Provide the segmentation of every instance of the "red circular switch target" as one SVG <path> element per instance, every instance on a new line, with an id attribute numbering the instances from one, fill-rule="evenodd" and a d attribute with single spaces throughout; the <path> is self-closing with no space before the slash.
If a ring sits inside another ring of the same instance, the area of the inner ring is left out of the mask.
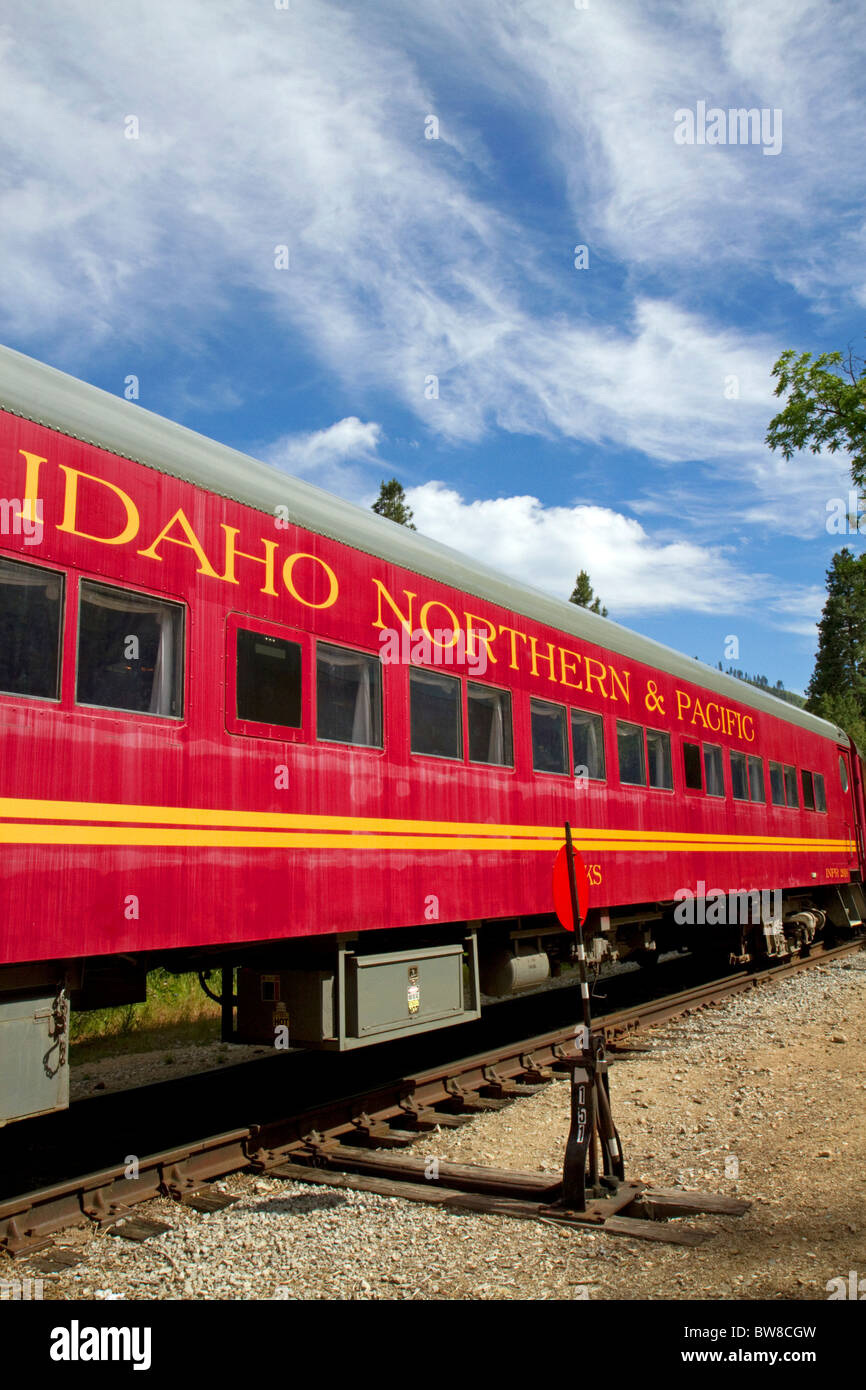
<path id="1" fill-rule="evenodd" d="M 558 852 L 553 871 L 553 890 L 554 908 L 559 921 L 566 930 L 575 931 L 577 926 L 573 917 L 568 868 L 567 846 L 563 845 Z M 589 884 L 585 865 L 579 852 L 573 848 L 574 866 L 580 924 L 584 922 L 587 914 L 589 901 Z"/>

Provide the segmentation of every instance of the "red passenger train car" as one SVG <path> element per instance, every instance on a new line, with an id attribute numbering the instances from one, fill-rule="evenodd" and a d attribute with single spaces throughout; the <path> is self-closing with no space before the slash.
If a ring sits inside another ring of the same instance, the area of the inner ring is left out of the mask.
<path id="1" fill-rule="evenodd" d="M 803 948 L 828 921 L 842 930 L 862 917 L 863 764 L 842 730 L 581 609 L 522 586 L 442 546 L 10 350 L 0 349 L 0 825 L 3 904 L 0 935 L 0 1121 L 64 1104 L 66 1012 L 139 997 L 148 968 L 221 970 L 226 1035 L 245 1040 L 285 1035 L 298 1045 L 349 1048 L 476 1018 L 482 999 L 541 981 L 570 955 L 571 940 L 551 916 L 551 868 L 568 819 L 587 866 L 593 897 L 587 929 L 592 956 L 649 959 L 661 947 L 712 942 L 739 959 Z"/>

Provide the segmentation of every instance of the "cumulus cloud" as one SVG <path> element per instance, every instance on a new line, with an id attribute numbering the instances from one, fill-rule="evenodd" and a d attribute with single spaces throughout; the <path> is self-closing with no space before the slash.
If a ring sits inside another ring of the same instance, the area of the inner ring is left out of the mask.
<path id="1" fill-rule="evenodd" d="M 263 460 L 294 475 L 304 477 L 320 486 L 355 500 L 361 500 L 369 490 L 369 478 L 362 465 L 380 461 L 377 452 L 382 436 L 382 428 L 378 423 L 361 421 L 358 417 L 350 416 L 320 430 L 286 435 L 257 451 Z"/>
<path id="2" fill-rule="evenodd" d="M 638 521 L 601 506 L 546 507 L 533 495 L 466 501 L 458 492 L 438 481 L 406 490 L 419 530 L 435 539 L 475 555 L 516 578 L 559 597 L 569 598 L 578 570 L 587 569 L 596 591 L 616 618 L 668 609 L 710 612 L 743 608 L 744 576 L 720 547 L 704 547 L 685 541 L 659 541 L 648 534 Z M 749 575 L 748 593 L 751 600 L 769 591 L 768 582 L 760 575 Z"/>

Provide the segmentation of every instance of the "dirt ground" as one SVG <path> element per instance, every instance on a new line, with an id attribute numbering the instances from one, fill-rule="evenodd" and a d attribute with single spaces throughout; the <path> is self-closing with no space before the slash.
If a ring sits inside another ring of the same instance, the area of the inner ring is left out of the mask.
<path id="1" fill-rule="evenodd" d="M 630 1178 L 742 1196 L 753 1204 L 744 1218 L 694 1217 L 689 1222 L 715 1234 L 705 1245 L 692 1249 L 491 1216 L 459 1215 L 372 1194 L 330 1191 L 274 1178 L 238 1175 L 218 1185 L 242 1199 L 222 1212 L 204 1215 L 161 1199 L 136 1208 L 136 1216 L 161 1218 L 173 1229 L 142 1244 L 84 1231 L 61 1232 L 57 1243 L 85 1257 L 75 1269 L 43 1276 L 44 1298 L 469 1299 L 828 1299 L 830 1281 L 853 1272 L 866 1280 L 864 1181 L 866 1170 L 866 953 L 806 972 L 634 1037 L 634 1045 L 649 1049 L 615 1062 L 610 1089 Z M 555 1173 L 560 1169 L 569 1111 L 568 1084 L 554 1081 L 540 1093 L 456 1131 L 432 1132 L 412 1150 L 434 1157 Z"/>

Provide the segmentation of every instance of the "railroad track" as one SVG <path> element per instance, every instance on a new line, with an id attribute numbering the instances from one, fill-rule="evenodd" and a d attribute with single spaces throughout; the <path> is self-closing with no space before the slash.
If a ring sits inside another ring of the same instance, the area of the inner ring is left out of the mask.
<path id="1" fill-rule="evenodd" d="M 122 1222 L 121 1233 L 140 1239 L 166 1226 L 131 1219 L 136 1205 L 163 1195 L 209 1212 L 230 1204 L 236 1199 L 208 1189 L 214 1180 L 244 1169 L 295 1179 L 386 1192 L 416 1200 L 430 1200 L 430 1188 L 413 1181 L 423 1172 L 424 1160 L 391 1152 L 408 1148 L 424 1133 L 462 1125 L 478 1114 L 495 1110 L 538 1092 L 558 1075 L 568 1075 L 567 1058 L 574 1055 L 572 1025 L 379 1085 L 375 1090 L 343 1097 L 267 1124 L 245 1126 L 137 1159 L 134 1173 L 122 1164 L 0 1201 L 0 1250 L 13 1257 L 31 1255 L 49 1245 L 57 1231 L 74 1226 L 112 1227 Z M 613 1057 L 639 1029 L 715 1005 L 731 995 L 751 990 L 864 948 L 860 938 L 750 974 L 737 973 L 607 1014 L 596 1023 Z M 512 1216 L 537 1214 L 539 1200 L 550 1200 L 556 1185 L 541 1175 L 478 1170 L 474 1179 L 458 1165 L 445 1165 L 450 1204 L 476 1210 L 497 1210 Z M 687 1193 L 639 1191 L 641 1184 L 632 1184 L 634 1209 L 653 1215 L 680 1215 L 723 1208 L 689 1205 Z M 633 1229 L 652 1222 L 622 1221 L 623 1234 L 649 1234 Z M 681 1244 L 698 1243 L 684 1229 Z M 615 1230 L 616 1216 L 605 1228 Z"/>

